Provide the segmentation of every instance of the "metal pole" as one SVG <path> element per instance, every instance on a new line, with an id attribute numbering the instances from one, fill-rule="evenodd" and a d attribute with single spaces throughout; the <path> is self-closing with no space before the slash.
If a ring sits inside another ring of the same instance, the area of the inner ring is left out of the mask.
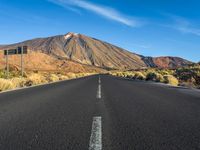
<path id="1" fill-rule="evenodd" d="M 8 57 L 8 50 L 6 50 L 6 76 L 7 80 L 9 76 L 9 70 Z"/>
<path id="2" fill-rule="evenodd" d="M 23 47 L 22 45 L 21 52 L 21 75 L 23 78 Z"/>

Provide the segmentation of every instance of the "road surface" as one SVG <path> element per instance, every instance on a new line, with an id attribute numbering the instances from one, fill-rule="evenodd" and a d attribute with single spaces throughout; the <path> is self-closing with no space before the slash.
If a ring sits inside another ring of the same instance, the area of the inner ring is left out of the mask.
<path id="1" fill-rule="evenodd" d="M 200 149 L 200 95 L 198 91 L 188 90 L 183 88 L 173 87 L 147 82 L 134 81 L 103 75 L 92 76 L 48 85 L 2 93 L 0 95 L 0 150 L 94 150 L 196 150 Z"/>

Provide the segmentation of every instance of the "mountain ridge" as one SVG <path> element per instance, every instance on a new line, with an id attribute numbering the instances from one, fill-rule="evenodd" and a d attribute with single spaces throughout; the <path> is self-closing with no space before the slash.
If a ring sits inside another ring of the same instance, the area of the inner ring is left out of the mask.
<path id="1" fill-rule="evenodd" d="M 168 68 L 174 68 L 184 66 L 190 64 L 191 62 L 187 60 L 183 59 L 179 57 L 166 56 L 158 57 L 148 57 L 134 53 L 114 45 L 107 42 L 102 41 L 98 39 L 90 37 L 77 33 L 70 32 L 63 35 L 59 35 L 43 38 L 36 38 L 31 40 L 27 40 L 22 42 L 9 45 L 0 46 L 0 49 L 4 49 L 23 45 L 27 45 L 31 51 L 39 51 L 61 60 L 69 60 L 77 62 L 82 64 L 89 65 L 97 67 L 105 68 L 118 69 L 136 69 L 149 67 Z"/>

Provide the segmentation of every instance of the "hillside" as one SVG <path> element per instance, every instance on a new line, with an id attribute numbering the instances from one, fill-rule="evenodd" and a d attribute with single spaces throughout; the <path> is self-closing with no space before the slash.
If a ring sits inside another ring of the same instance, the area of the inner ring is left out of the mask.
<path id="1" fill-rule="evenodd" d="M 26 71 L 32 71 L 36 70 L 40 71 L 61 72 L 72 72 L 76 73 L 87 72 L 103 72 L 106 70 L 93 66 L 91 66 L 78 63 L 73 61 L 67 60 L 60 60 L 56 58 L 50 56 L 44 53 L 42 53 L 38 51 L 31 51 L 26 55 L 24 55 L 24 66 Z M 10 55 L 9 58 L 10 69 L 13 70 L 20 70 L 20 56 L 14 55 Z M 5 67 L 5 59 L 2 52 L 0 54 L 0 69 L 6 68 Z"/>
<path id="2" fill-rule="evenodd" d="M 174 68 L 186 66 L 189 64 L 191 64 L 191 62 L 187 60 L 183 59 L 179 57 L 174 57 L 167 56 L 163 57 L 144 57 L 143 59 L 145 63 L 146 63 L 148 67 L 166 68 Z"/>
<path id="3" fill-rule="evenodd" d="M 128 51 L 103 41 L 80 34 L 70 32 L 65 35 L 61 35 L 45 38 L 39 38 L 22 42 L 20 43 L 9 45 L 0 46 L 0 49 L 4 49 L 8 48 L 15 47 L 22 45 L 27 45 L 31 51 L 44 53 L 49 56 L 48 58 L 60 60 L 71 61 L 86 65 L 104 68 L 105 69 L 109 68 L 116 69 L 136 69 L 149 67 L 170 68 L 174 68 L 190 64 L 190 62 L 181 58 L 173 57 L 157 57 L 155 58 L 142 56 Z M 37 59 L 37 61 L 41 61 Z"/>

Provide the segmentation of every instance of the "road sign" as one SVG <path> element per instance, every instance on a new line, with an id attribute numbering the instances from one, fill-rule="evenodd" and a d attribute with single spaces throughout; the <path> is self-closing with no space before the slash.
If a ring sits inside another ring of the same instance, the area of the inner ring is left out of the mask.
<path id="1" fill-rule="evenodd" d="M 24 68 L 23 63 L 24 65 L 23 60 L 23 54 L 27 54 L 28 52 L 28 47 L 26 46 L 20 46 L 22 47 L 18 47 L 14 49 L 12 49 L 4 50 L 4 54 L 6 57 L 6 65 L 7 79 L 8 77 L 9 71 L 8 56 L 9 55 L 19 55 L 20 53 L 21 57 L 21 75 L 23 78 Z"/>
<path id="2" fill-rule="evenodd" d="M 4 55 L 13 55 L 17 54 L 17 49 L 11 49 L 7 50 L 4 50 Z"/>
<path id="3" fill-rule="evenodd" d="M 23 48 L 23 54 L 27 54 L 28 53 L 28 49 L 27 51 L 28 47 L 26 46 L 21 47 L 18 47 L 17 52 L 17 54 L 22 54 L 22 48 Z"/>
<path id="4" fill-rule="evenodd" d="M 26 46 L 22 46 L 24 47 L 17 47 L 19 48 L 13 49 L 4 50 L 4 55 L 13 55 L 22 54 L 22 48 L 23 48 L 23 54 L 27 54 L 28 52 L 28 47 Z"/>

